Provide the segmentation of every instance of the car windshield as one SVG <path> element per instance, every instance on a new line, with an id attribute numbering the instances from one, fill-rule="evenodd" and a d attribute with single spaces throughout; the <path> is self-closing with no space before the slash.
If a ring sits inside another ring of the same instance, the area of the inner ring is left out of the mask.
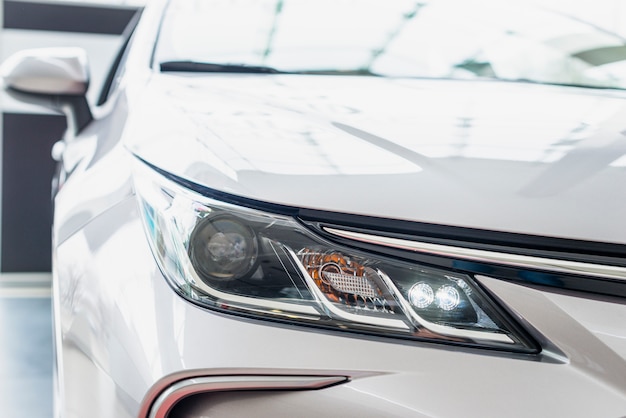
<path id="1" fill-rule="evenodd" d="M 626 88 L 626 42 L 620 35 L 537 3 L 496 0 L 314 0 L 171 0 L 155 52 L 156 64 L 160 64 L 163 71 L 248 72 L 274 73 L 279 72 L 465 79 L 479 78 L 605 88 Z"/>

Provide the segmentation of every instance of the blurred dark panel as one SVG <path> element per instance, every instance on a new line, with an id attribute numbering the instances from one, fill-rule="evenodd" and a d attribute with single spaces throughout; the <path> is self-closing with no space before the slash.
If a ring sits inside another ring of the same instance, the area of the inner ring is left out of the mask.
<path id="1" fill-rule="evenodd" d="M 118 35 L 122 33 L 128 22 L 138 10 L 137 8 L 115 6 L 109 7 L 67 4 L 43 3 L 23 1 L 4 0 L 4 18 L 3 27 L 9 29 L 37 30 L 86 33 Z"/>
<path id="2" fill-rule="evenodd" d="M 51 228 L 52 208 L 50 194 L 51 179 L 55 169 L 55 164 L 50 155 L 52 145 L 62 137 L 66 125 L 65 116 L 6 113 L 3 115 L 2 184 L 2 213 L 0 230 L 2 242 L 1 257 L 1 272 L 46 272 L 51 270 Z"/>

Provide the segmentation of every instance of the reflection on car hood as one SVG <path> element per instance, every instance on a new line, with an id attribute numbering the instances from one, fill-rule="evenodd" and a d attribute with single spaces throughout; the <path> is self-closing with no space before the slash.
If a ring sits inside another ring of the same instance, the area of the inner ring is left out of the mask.
<path id="1" fill-rule="evenodd" d="M 626 94 L 619 92 L 500 82 L 390 79 L 366 77 L 279 75 L 156 75 L 139 101 L 131 104 L 131 150 L 146 160 L 166 170 L 212 188 L 242 196 L 292 206 L 494 230 L 626 244 Z"/>

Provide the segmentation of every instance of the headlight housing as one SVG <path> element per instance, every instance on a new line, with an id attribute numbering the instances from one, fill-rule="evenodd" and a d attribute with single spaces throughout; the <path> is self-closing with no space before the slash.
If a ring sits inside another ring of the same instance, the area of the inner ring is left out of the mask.
<path id="1" fill-rule="evenodd" d="M 529 353 L 538 351 L 509 316 L 468 274 L 414 263 L 344 247 L 318 236 L 293 217 L 224 202 L 210 197 L 211 191 L 194 185 L 201 193 L 183 185 L 184 181 L 173 176 L 164 176 L 139 162 L 135 175 L 135 184 L 148 237 L 158 265 L 169 282 L 180 295 L 204 307 L 224 312 L 305 325 L 398 338 L 449 343 Z"/>

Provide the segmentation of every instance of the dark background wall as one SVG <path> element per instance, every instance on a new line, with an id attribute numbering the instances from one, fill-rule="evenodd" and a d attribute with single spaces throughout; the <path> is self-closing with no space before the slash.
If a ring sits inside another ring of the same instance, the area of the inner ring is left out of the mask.
<path id="1" fill-rule="evenodd" d="M 47 113 L 42 109 L 32 109 L 13 103 L 3 95 L 2 106 L 1 152 L 2 156 L 0 163 L 2 185 L 0 228 L 0 272 L 48 272 L 51 268 L 51 223 L 52 209 L 50 184 L 56 166 L 50 155 L 52 145 L 62 137 L 66 125 L 64 116 Z M 87 49 L 95 78 L 90 85 L 96 90 L 99 84 L 98 76 L 105 73 L 112 57 L 110 52 L 116 49 L 119 36 L 138 9 L 134 7 L 120 6 L 86 5 L 65 3 L 4 0 L 2 12 L 3 17 L 1 38 L 4 56 L 14 50 L 24 47 L 51 46 L 75 46 L 73 42 Z"/>
<path id="2" fill-rule="evenodd" d="M 51 147 L 62 135 L 66 125 L 64 117 L 56 115 L 46 115 L 11 113 L 3 113 L 2 170 L 2 205 L 0 235 L 3 244 L 1 248 L 1 272 L 44 272 L 50 270 L 51 250 L 50 243 L 51 239 L 50 232 L 52 208 L 50 194 L 50 183 L 54 170 L 54 165 L 50 155 Z"/>

